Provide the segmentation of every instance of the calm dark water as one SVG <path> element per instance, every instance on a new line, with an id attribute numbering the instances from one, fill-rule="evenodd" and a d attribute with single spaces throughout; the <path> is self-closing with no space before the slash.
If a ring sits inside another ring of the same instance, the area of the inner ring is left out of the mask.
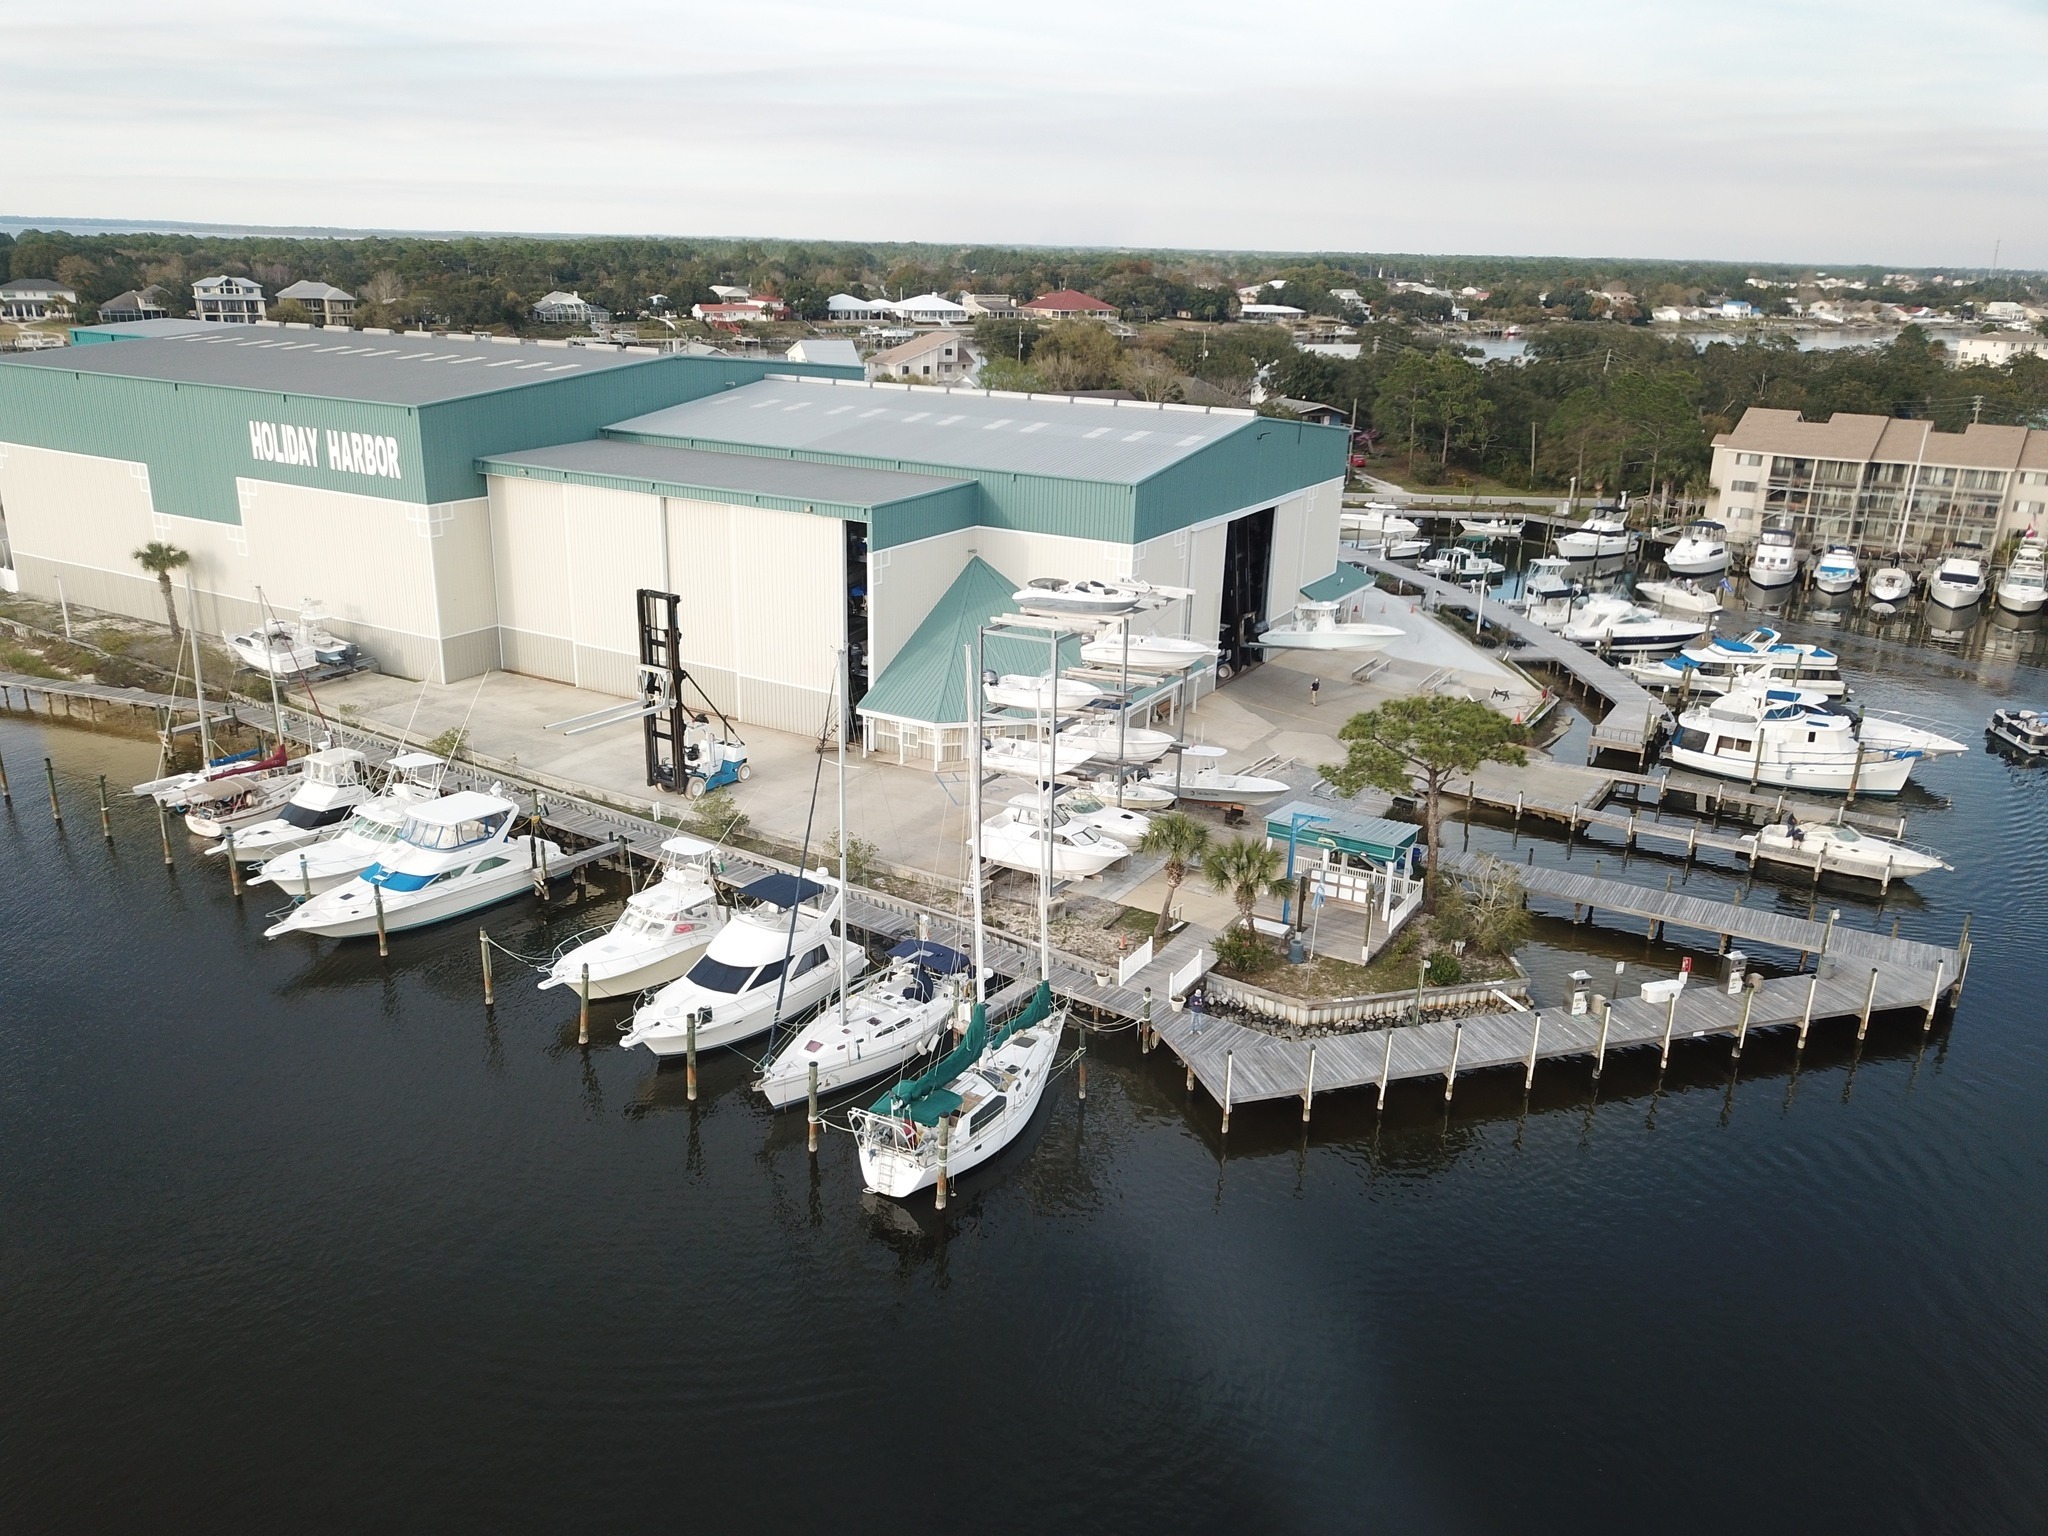
<path id="1" fill-rule="evenodd" d="M 1096 1043 L 1085 1106 L 1063 1078 L 1027 1145 L 972 1177 L 945 1218 L 866 1210 L 846 1137 L 807 1160 L 800 1117 L 775 1119 L 748 1099 L 738 1059 L 713 1058 L 699 1104 L 640 1055 L 574 1045 L 574 1004 L 502 977 L 495 1017 L 481 1008 L 472 928 L 397 937 L 388 965 L 366 946 L 264 942 L 261 911 L 180 842 L 175 872 L 162 869 L 152 813 L 122 799 L 110 851 L 90 805 L 93 774 L 123 785 L 148 771 L 140 748 L 8 720 L 0 740 L 17 791 L 0 844 L 0 1526 L 9 1532 L 672 1529 L 891 1531 L 940 1520 L 991 1531 L 2036 1531 L 2048 1523 L 2048 1076 L 2041 988 L 2048 779 L 1980 753 L 1929 770 L 1913 828 L 1961 867 L 1889 902 L 1823 886 L 1847 921 L 1951 940 L 1967 908 L 1980 944 L 1960 1015 L 1925 1038 L 1911 1018 L 1817 1032 L 1804 1058 L 1768 1037 L 1732 1073 L 1726 1042 L 1683 1042 L 1660 1082 L 1652 1055 L 1617 1057 L 1597 1091 L 1581 1066 L 1466 1079 L 1449 1114 L 1433 1086 L 1398 1089 L 1382 1123 L 1365 1094 L 1322 1099 L 1307 1134 L 1287 1104 L 1239 1112 L 1224 1156 L 1213 1105 L 1119 1035 Z M 1977 726 L 1996 697 L 2048 702 L 2048 677 L 2029 659 L 1843 636 L 1866 697 Z M 1635 877 L 1729 893 L 1741 872 L 1639 859 Z M 1616 932 L 1588 942 L 1635 967 L 1675 969 L 1681 950 Z M 1555 1001 L 1570 930 L 1546 922 L 1528 958 Z M 493 913 L 492 930 L 529 951 L 548 942 L 532 905 Z M 54 830 L 35 770 L 55 756 L 70 814 Z M 1511 847 L 1507 828 L 1479 826 L 1473 846 Z M 1811 889 L 1795 881 L 1775 899 L 1803 912 Z"/>

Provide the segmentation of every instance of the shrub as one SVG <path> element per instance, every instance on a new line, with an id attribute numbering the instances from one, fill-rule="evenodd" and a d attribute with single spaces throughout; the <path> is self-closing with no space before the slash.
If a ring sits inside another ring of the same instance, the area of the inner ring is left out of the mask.
<path id="1" fill-rule="evenodd" d="M 846 848 L 847 877 L 849 884 L 862 885 L 871 884 L 878 871 L 877 867 L 879 851 L 875 844 L 854 834 L 847 839 Z M 826 841 L 825 858 L 827 867 L 836 870 L 839 853 L 839 836 L 836 832 Z"/>
<path id="2" fill-rule="evenodd" d="M 1458 955 L 1450 952 L 1440 952 L 1429 956 L 1425 972 L 1426 983 L 1431 986 L 1449 986 L 1458 984 L 1463 978 L 1463 967 Z"/>
<path id="3" fill-rule="evenodd" d="M 94 675 L 99 683 L 111 687 L 124 688 L 144 686 L 146 680 L 142 669 L 133 662 L 119 656 L 110 656 L 96 663 Z"/>
<path id="4" fill-rule="evenodd" d="M 715 842 L 736 841 L 746 833 L 750 819 L 739 807 L 729 788 L 721 788 L 709 792 L 690 803 L 690 817 L 693 830 Z M 853 848 L 849 845 L 849 872 L 851 876 Z"/>
<path id="5" fill-rule="evenodd" d="M 1255 932 L 1242 926 L 1232 926 L 1218 935 L 1214 945 L 1215 960 L 1220 967 L 1242 975 L 1255 975 L 1274 963 L 1277 957 L 1271 946 Z"/>
<path id="6" fill-rule="evenodd" d="M 451 762 L 456 761 L 467 745 L 469 734 L 465 727 L 451 727 L 424 744 L 422 750 Z"/>

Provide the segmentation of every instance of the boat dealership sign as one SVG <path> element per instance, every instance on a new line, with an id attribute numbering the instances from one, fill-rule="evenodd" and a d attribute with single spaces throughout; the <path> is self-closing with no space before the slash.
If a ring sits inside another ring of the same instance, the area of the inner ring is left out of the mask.
<path id="1" fill-rule="evenodd" d="M 395 480 L 402 478 L 398 440 L 391 436 L 310 427 L 278 422 L 250 421 L 248 425 L 251 454 L 257 461 L 314 468 L 322 467 L 321 449 L 325 450 L 324 467 L 332 470 Z"/>

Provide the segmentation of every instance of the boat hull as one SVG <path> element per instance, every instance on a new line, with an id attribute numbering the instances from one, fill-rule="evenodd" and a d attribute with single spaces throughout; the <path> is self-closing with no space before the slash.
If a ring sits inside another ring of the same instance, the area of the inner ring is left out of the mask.
<path id="1" fill-rule="evenodd" d="M 1696 577 L 1722 574 L 1728 570 L 1731 556 L 1724 549 L 1713 555 L 1683 556 L 1675 552 L 1665 560 L 1666 569 L 1675 575 Z"/>
<path id="2" fill-rule="evenodd" d="M 1666 757 L 1674 763 L 1721 778 L 1754 782 L 1771 787 L 1846 794 L 1853 785 L 1859 795 L 1885 796 L 1899 793 L 1909 778 L 1916 758 L 1885 758 L 1875 762 L 1865 761 L 1859 774 L 1847 757 L 1820 762 L 1761 761 L 1681 747 L 1674 744 L 1666 749 Z"/>
<path id="3" fill-rule="evenodd" d="M 1847 574 L 1831 573 L 1816 573 L 1813 584 L 1818 591 L 1831 595 L 1839 595 L 1849 592 L 1858 584 L 1858 575 L 1852 572 Z"/>
<path id="4" fill-rule="evenodd" d="M 1840 843 L 1825 835 L 1828 828 L 1811 829 L 1803 842 L 1796 842 L 1780 828 L 1772 827 L 1739 839 L 1745 845 L 1753 847 L 1759 860 L 1796 867 L 1802 870 L 1825 873 L 1877 880 L 1904 879 L 1948 867 L 1939 859 L 1920 852 L 1891 845 L 1865 848 L 1861 843 Z"/>
<path id="5" fill-rule="evenodd" d="M 980 1136 L 965 1134 L 948 1144 L 946 1166 L 949 1183 L 1000 1154 L 1030 1127 L 1052 1077 L 1052 1063 L 1058 1049 L 1060 1030 L 1044 1023 L 1020 1078 L 1023 1092 L 1011 1091 L 1003 1115 Z M 938 1163 L 891 1147 L 862 1142 L 859 1155 L 866 1190 L 902 1201 L 937 1185 Z M 925 1145 L 931 1145 L 939 1134 L 934 1130 L 925 1132 Z"/>
<path id="6" fill-rule="evenodd" d="M 821 1042 L 817 1052 L 804 1051 L 801 1041 L 779 1055 L 755 1085 L 772 1107 L 780 1109 L 807 1101 L 809 1090 L 809 1067 L 814 1061 L 818 1068 L 819 1097 L 896 1072 L 931 1052 L 944 1034 L 954 1010 L 951 993 L 943 993 L 921 1007 L 923 1016 L 915 1023 L 900 1030 L 887 1042 L 878 1043 L 859 1039 Z M 834 1008 L 825 1017 L 837 1017 Z"/>
<path id="7" fill-rule="evenodd" d="M 1384 648 L 1403 632 L 1388 626 L 1359 623 L 1337 625 L 1315 630 L 1269 629 L 1258 638 L 1257 645 L 1267 648 L 1325 651 L 1376 651 Z"/>
<path id="8" fill-rule="evenodd" d="M 2039 612 L 2048 601 L 2048 591 L 2031 587 L 2017 589 L 2001 584 L 1996 593 L 1998 606 L 2009 612 L 2022 615 Z"/>
<path id="9" fill-rule="evenodd" d="M 395 893 L 385 898 L 384 931 L 395 933 L 450 920 L 533 892 L 532 873 L 524 862 L 515 858 L 502 869 L 433 894 Z M 378 931 L 374 897 L 367 886 L 353 900 L 345 888 L 329 892 L 325 904 L 320 898 L 301 906 L 266 932 L 269 938 L 296 931 L 329 938 L 369 937 Z M 561 852 L 555 848 L 551 856 L 559 860 Z"/>
<path id="10" fill-rule="evenodd" d="M 776 1017 L 777 988 L 770 984 L 747 996 L 736 1009 L 731 1001 L 716 1002 L 707 994 L 701 1002 L 689 995 L 678 998 L 683 1008 L 672 1023 L 664 1022 L 642 1032 L 637 1017 L 634 1029 L 622 1043 L 642 1046 L 658 1057 L 684 1056 L 690 1046 L 686 1017 L 692 1007 L 713 1006 L 714 1019 L 698 1026 L 695 1043 L 699 1052 L 734 1044 L 767 1032 Z M 795 1016 L 835 994 L 839 972 L 836 952 L 809 974 L 794 981 L 782 995 L 783 1016 Z M 848 942 L 845 969 L 849 982 L 860 976 L 868 967 L 866 954 Z M 641 1012 L 663 1007 L 666 1000 L 658 995 Z M 843 942 L 833 936 L 825 942 L 834 947 Z"/>
<path id="11" fill-rule="evenodd" d="M 1978 588 L 1960 588 L 1937 580 L 1929 584 L 1928 597 L 1930 601 L 1940 606 L 1954 610 L 1971 608 L 1981 601 L 1982 593 Z"/>
<path id="12" fill-rule="evenodd" d="M 708 931 L 700 940 L 680 949 L 649 953 L 637 963 L 592 968 L 588 995 L 594 1000 L 636 995 L 652 987 L 665 984 L 683 976 L 708 946 L 712 935 Z M 558 960 L 548 976 L 537 984 L 540 991 L 560 987 L 580 992 L 582 985 L 581 963 L 572 951 Z"/>

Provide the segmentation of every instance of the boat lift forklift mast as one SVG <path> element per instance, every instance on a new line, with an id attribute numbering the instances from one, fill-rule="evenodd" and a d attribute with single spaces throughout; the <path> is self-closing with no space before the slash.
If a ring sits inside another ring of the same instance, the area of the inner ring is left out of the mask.
<path id="1" fill-rule="evenodd" d="M 574 735 L 635 719 L 642 721 L 647 785 L 693 797 L 752 776 L 745 744 L 730 721 L 681 662 L 679 594 L 640 588 L 636 594 L 639 640 L 638 699 L 553 723 L 546 728 Z M 702 711 L 686 700 L 686 686 L 701 701 Z M 719 729 L 710 728 L 711 715 L 718 719 Z"/>

